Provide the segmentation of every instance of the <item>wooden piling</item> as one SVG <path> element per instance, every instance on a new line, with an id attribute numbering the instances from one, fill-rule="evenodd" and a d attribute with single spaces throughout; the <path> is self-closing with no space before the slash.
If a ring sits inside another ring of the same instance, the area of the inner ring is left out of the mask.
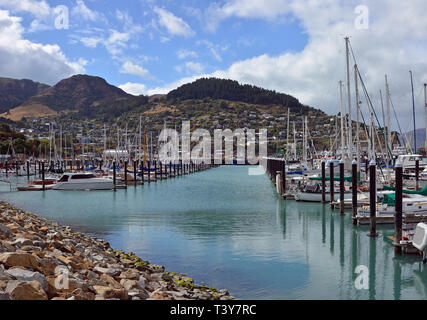
<path id="1" fill-rule="evenodd" d="M 116 191 L 116 161 L 113 161 L 113 181 L 114 191 Z"/>
<path id="2" fill-rule="evenodd" d="M 27 177 L 27 181 L 31 180 L 30 179 L 30 164 L 29 160 L 27 160 L 26 165 Z"/>
<path id="3" fill-rule="evenodd" d="M 41 165 L 41 170 L 42 168 L 41 172 L 42 178 L 42 190 L 45 191 L 45 165 L 44 160 Z"/>
<path id="4" fill-rule="evenodd" d="M 282 190 L 283 194 L 286 194 L 286 186 L 287 188 L 286 183 L 286 162 L 284 159 L 282 162 Z"/>
<path id="5" fill-rule="evenodd" d="M 340 215 L 343 216 L 344 214 L 344 175 L 344 162 L 345 161 L 341 160 L 339 165 L 340 175 Z"/>
<path id="6" fill-rule="evenodd" d="M 332 160 L 330 163 L 330 203 L 333 203 L 334 201 L 334 164 Z"/>
<path id="7" fill-rule="evenodd" d="M 127 187 L 127 173 L 128 161 L 125 161 L 124 164 L 124 174 L 125 184 Z"/>
<path id="8" fill-rule="evenodd" d="M 147 167 L 148 171 L 148 183 L 151 183 L 151 161 L 148 161 L 148 169 Z"/>
<path id="9" fill-rule="evenodd" d="M 357 161 L 353 159 L 352 166 L 352 215 L 353 225 L 357 225 L 357 220 L 356 218 L 357 214 L 358 200 L 357 202 L 358 185 L 357 166 Z"/>
<path id="10" fill-rule="evenodd" d="M 134 185 L 136 188 L 137 184 L 137 161 L 135 160 L 133 160 L 134 174 Z"/>
<path id="11" fill-rule="evenodd" d="M 415 171 L 416 187 L 416 191 L 419 191 L 419 159 L 416 159 L 415 164 Z"/>
<path id="12" fill-rule="evenodd" d="M 322 203 L 325 203 L 326 201 L 326 166 L 325 161 L 322 161 L 321 166 L 322 184 Z"/>
<path id="13" fill-rule="evenodd" d="M 395 254 L 400 255 L 401 251 L 400 241 L 402 238 L 402 217 L 403 213 L 402 207 L 403 185 L 402 172 L 403 170 L 401 161 L 397 161 L 395 167 L 395 187 L 396 185 L 395 194 L 395 232 L 394 236 Z"/>
<path id="14" fill-rule="evenodd" d="M 379 235 L 376 231 L 376 199 L 376 164 L 374 160 L 372 160 L 369 165 L 369 181 L 370 189 L 369 187 L 370 197 L 370 231 L 369 236 L 372 237 L 376 237 Z"/>

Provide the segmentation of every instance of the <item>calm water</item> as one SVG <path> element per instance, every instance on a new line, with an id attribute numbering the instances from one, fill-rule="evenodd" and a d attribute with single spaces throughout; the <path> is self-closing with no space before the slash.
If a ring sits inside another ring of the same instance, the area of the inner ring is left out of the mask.
<path id="1" fill-rule="evenodd" d="M 225 166 L 186 176 L 116 191 L 82 192 L 49 191 L 45 192 L 0 192 L 0 199 L 8 201 L 21 208 L 105 239 L 115 248 L 133 252 L 155 264 L 165 265 L 168 271 L 182 272 L 194 278 L 197 283 L 228 289 L 234 297 L 245 299 L 427 299 L 427 269 L 420 262 L 420 257 L 394 257 L 393 248 L 384 236 L 394 233 L 391 228 L 380 228 L 381 236 L 375 240 L 367 237 L 368 227 L 352 227 L 350 214 L 340 217 L 327 206 L 282 200 L 278 198 L 272 185 L 266 176 L 249 176 L 247 167 Z M 369 268 L 369 290 L 357 290 L 354 284 L 357 274 L 353 272 L 359 264 Z"/>

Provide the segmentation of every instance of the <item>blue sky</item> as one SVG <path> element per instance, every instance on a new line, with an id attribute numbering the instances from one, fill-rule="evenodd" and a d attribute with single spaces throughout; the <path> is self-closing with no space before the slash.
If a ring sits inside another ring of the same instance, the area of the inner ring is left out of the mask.
<path id="1" fill-rule="evenodd" d="M 301 51 L 307 43 L 307 38 L 296 19 L 279 19 L 274 21 L 238 19 L 230 19 L 223 22 L 213 31 L 206 27 L 203 14 L 213 2 L 205 1 L 138 1 L 134 0 L 118 1 L 86 1 L 63 0 L 46 2 L 51 6 L 66 5 L 69 11 L 69 30 L 57 30 L 54 26 L 54 17 L 43 23 L 43 27 L 34 30 L 34 17 L 31 12 L 25 12 L 21 15 L 23 27 L 28 30 L 25 35 L 27 39 L 33 42 L 59 45 L 66 56 L 71 60 L 83 59 L 87 61 L 84 67 L 87 74 L 100 76 L 117 86 L 127 82 L 141 82 L 148 87 L 160 87 L 167 83 L 173 82 L 183 77 L 212 72 L 226 68 L 236 61 L 268 53 L 274 56 L 287 51 Z M 110 45 L 114 48 L 107 48 L 103 43 L 114 32 L 130 37 L 120 45 Z M 175 17 L 185 27 L 182 32 L 173 30 L 180 26 L 165 26 L 159 22 L 161 14 L 171 18 Z M 123 66 L 127 61 L 130 70 L 139 67 L 147 72 L 143 73 L 134 70 L 137 75 L 123 70 Z M 93 41 L 103 38 L 95 45 Z"/>
<path id="2" fill-rule="evenodd" d="M 424 115 L 422 84 L 427 81 L 427 40 L 425 32 L 427 28 L 427 2 L 423 0 L 402 1 L 394 0 L 213 0 L 209 1 L 185 0 L 131 0 L 113 1 L 91 0 L 0 0 L 0 61 L 0 77 L 27 78 L 52 85 L 64 78 L 81 73 L 98 76 L 132 94 L 146 94 L 165 93 L 183 84 L 204 76 L 227 78 L 291 94 L 304 103 L 333 114 L 339 113 L 339 97 L 338 82 L 345 79 L 345 49 L 344 36 L 350 36 L 362 75 L 376 107 L 380 108 L 379 90 L 385 91 L 384 74 L 388 75 L 394 104 L 403 128 L 409 127 L 411 122 L 409 110 L 411 103 L 409 69 L 414 72 L 417 113 Z M 69 29 L 58 29 L 55 23 L 63 12 L 57 8 L 67 8 Z M 424 126 L 424 117 L 417 117 L 418 124 Z M 393 127 L 398 126 L 394 118 Z"/>

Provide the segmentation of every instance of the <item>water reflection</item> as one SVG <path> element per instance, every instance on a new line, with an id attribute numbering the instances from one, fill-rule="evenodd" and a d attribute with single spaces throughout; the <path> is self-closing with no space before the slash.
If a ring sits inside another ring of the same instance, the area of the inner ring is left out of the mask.
<path id="1" fill-rule="evenodd" d="M 48 218 L 106 239 L 115 248 L 134 252 L 153 263 L 165 265 L 169 271 L 183 272 L 194 278 L 197 282 L 227 289 L 238 298 L 258 299 L 426 299 L 427 272 L 418 257 L 394 257 L 392 246 L 382 238 L 371 239 L 365 235 L 369 232 L 368 227 L 354 227 L 350 215 L 341 217 L 332 212 L 328 204 L 304 203 L 280 200 L 267 176 L 247 176 L 247 168 L 227 166 L 170 180 L 109 192 L 57 192 L 1 193 L 1 198 Z M 369 290 L 356 290 L 354 284 L 357 275 L 355 270 L 360 264 L 369 267 Z"/>
<path id="2" fill-rule="evenodd" d="M 377 244 L 376 243 L 379 238 L 371 237 L 369 237 L 369 299 L 371 300 L 375 300 L 376 298 L 376 248 Z"/>

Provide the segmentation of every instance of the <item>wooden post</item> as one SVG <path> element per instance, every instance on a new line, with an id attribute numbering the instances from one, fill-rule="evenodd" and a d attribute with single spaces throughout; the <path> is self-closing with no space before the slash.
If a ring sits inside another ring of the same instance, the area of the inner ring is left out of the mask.
<path id="1" fill-rule="evenodd" d="M 27 181 L 31 180 L 30 179 L 30 163 L 28 159 L 26 163 L 27 167 L 26 165 L 27 175 Z"/>
<path id="2" fill-rule="evenodd" d="M 152 160 L 148 161 L 148 169 L 147 167 L 148 171 L 148 182 L 151 183 L 151 161 Z"/>
<path id="3" fill-rule="evenodd" d="M 332 160 L 330 163 L 330 203 L 333 203 L 334 201 L 334 164 Z"/>
<path id="4" fill-rule="evenodd" d="M 135 160 L 133 160 L 134 172 L 133 171 L 134 175 L 134 184 L 136 188 L 137 182 L 137 161 Z"/>
<path id="5" fill-rule="evenodd" d="M 124 174 L 125 182 L 126 187 L 127 185 L 127 173 L 128 161 L 126 161 L 124 162 L 124 166 L 125 176 Z"/>
<path id="6" fill-rule="evenodd" d="M 344 162 L 345 161 L 341 160 L 339 165 L 340 173 L 340 214 L 341 216 L 344 215 Z"/>
<path id="7" fill-rule="evenodd" d="M 141 181 L 142 185 L 144 185 L 145 177 L 144 179 L 145 169 L 144 167 L 145 163 L 144 161 L 141 161 L 141 175 L 142 173 L 141 177 Z"/>
<path id="8" fill-rule="evenodd" d="M 37 162 L 38 161 L 34 160 L 34 175 L 38 174 L 37 173 Z"/>
<path id="9" fill-rule="evenodd" d="M 357 225 L 357 218 L 356 220 L 357 212 L 357 208 L 358 206 L 357 201 L 358 185 L 357 166 L 357 161 L 353 159 L 352 166 L 352 211 L 353 225 Z"/>
<path id="10" fill-rule="evenodd" d="M 41 161 L 38 161 L 38 167 L 39 171 L 38 169 L 39 174 L 39 178 L 41 178 Z"/>
<path id="11" fill-rule="evenodd" d="M 415 164 L 415 171 L 416 187 L 416 191 L 419 191 L 419 159 L 416 159 Z"/>
<path id="12" fill-rule="evenodd" d="M 373 159 L 369 165 L 369 171 L 370 197 L 370 231 L 369 236 L 372 237 L 377 237 L 378 235 L 376 231 L 376 177 L 376 163 Z"/>
<path id="13" fill-rule="evenodd" d="M 325 203 L 326 201 L 326 166 L 325 161 L 322 161 L 321 166 L 322 184 L 322 203 Z"/>
<path id="14" fill-rule="evenodd" d="M 113 179 L 114 191 L 116 191 L 116 161 L 113 161 Z"/>
<path id="15" fill-rule="evenodd" d="M 173 167 L 174 177 L 176 177 L 176 164 L 174 163 Z"/>
<path id="16" fill-rule="evenodd" d="M 160 164 L 160 180 L 163 180 L 163 165 L 161 161 Z"/>
<path id="17" fill-rule="evenodd" d="M 284 159 L 282 162 L 282 190 L 283 194 L 286 194 L 286 162 Z"/>
<path id="18" fill-rule="evenodd" d="M 44 160 L 41 165 L 42 169 L 42 190 L 45 191 L 45 165 Z"/>
<path id="19" fill-rule="evenodd" d="M 400 241 L 402 238 L 402 207 L 403 185 L 402 172 L 403 170 L 401 161 L 397 161 L 395 165 L 395 182 L 396 186 L 395 193 L 395 231 L 394 240 L 395 250 L 395 254 L 400 255 L 401 251 Z"/>

